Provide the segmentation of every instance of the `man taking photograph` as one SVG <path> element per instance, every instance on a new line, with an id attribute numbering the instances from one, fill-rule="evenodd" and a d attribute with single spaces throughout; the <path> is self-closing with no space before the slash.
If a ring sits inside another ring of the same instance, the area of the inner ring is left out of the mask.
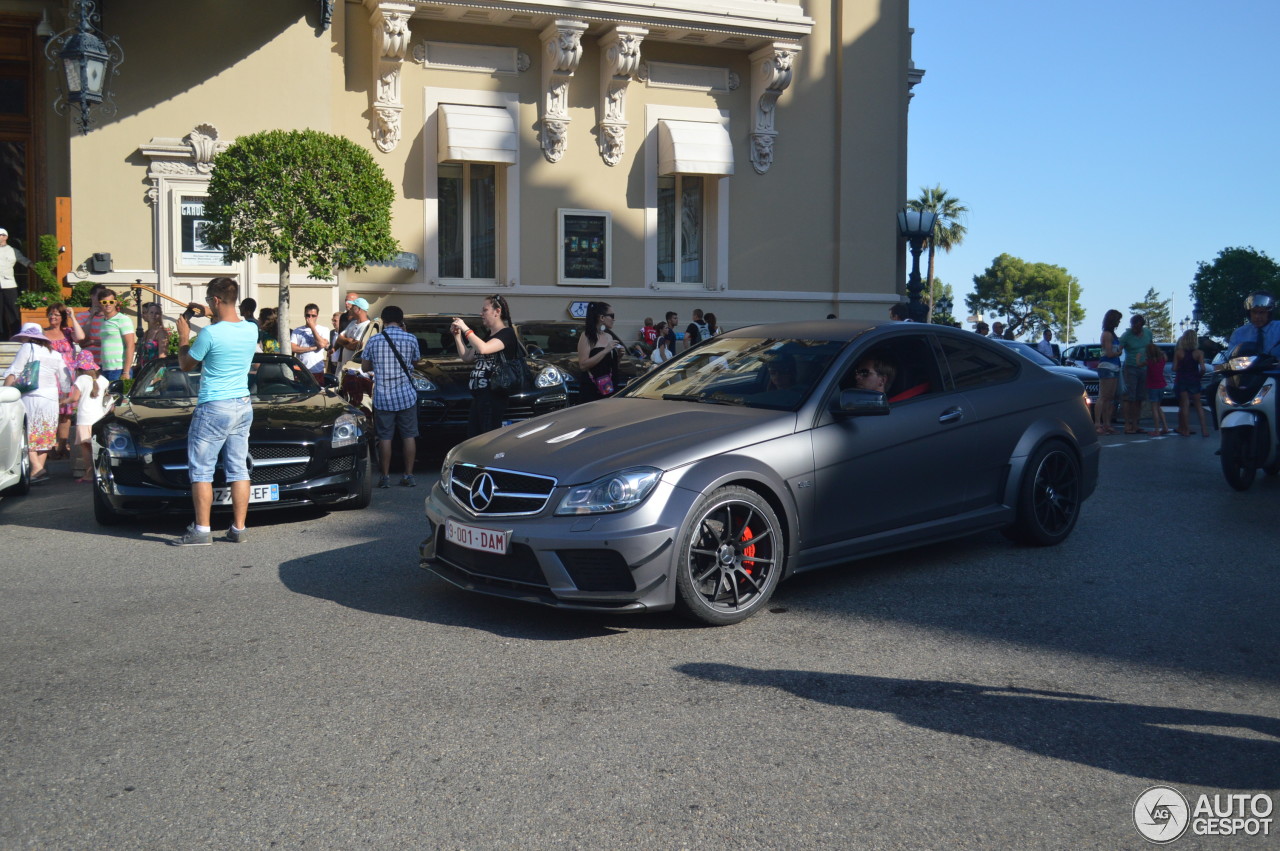
<path id="1" fill-rule="evenodd" d="M 215 466 L 221 454 L 232 503 L 233 519 L 226 539 L 234 544 L 244 542 L 251 473 L 248 468 L 248 439 L 253 416 L 247 381 L 258 341 L 258 327 L 242 318 L 237 308 L 238 286 L 231 278 L 219 277 L 208 282 L 206 309 L 192 302 L 188 312 L 212 316 L 212 321 L 191 344 L 188 317 L 186 312 L 176 320 L 179 340 L 179 364 L 182 371 L 202 370 L 198 400 L 188 431 L 188 464 L 196 519 L 182 537 L 170 542 L 176 546 L 202 546 L 211 544 L 211 515 Z"/>

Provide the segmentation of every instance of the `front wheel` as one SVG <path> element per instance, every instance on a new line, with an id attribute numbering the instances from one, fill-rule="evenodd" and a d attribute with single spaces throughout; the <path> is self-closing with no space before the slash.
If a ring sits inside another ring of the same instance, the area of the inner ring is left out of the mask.
<path id="1" fill-rule="evenodd" d="M 370 452 L 366 453 L 361 478 L 359 489 L 356 496 L 339 504 L 341 508 L 352 510 L 360 510 L 368 507 L 372 500 L 373 476 L 372 447 Z"/>
<path id="2" fill-rule="evenodd" d="M 1241 491 L 1248 490 L 1254 482 L 1256 470 L 1250 450 L 1252 443 L 1251 427 L 1234 427 L 1221 430 L 1221 462 L 1224 476 L 1228 484 L 1234 489 Z"/>
<path id="3" fill-rule="evenodd" d="M 709 625 L 727 625 L 745 620 L 766 605 L 777 585 L 785 565 L 785 544 L 778 518 L 769 503 L 755 492 L 746 488 L 730 486 L 718 489 L 698 502 L 686 522 L 677 551 L 676 575 L 679 607 L 683 613 Z"/>
<path id="4" fill-rule="evenodd" d="M 0 495 L 9 496 L 20 496 L 25 495 L 29 492 L 31 484 L 31 462 L 29 448 L 29 442 L 26 421 L 21 424 L 21 436 L 19 450 L 19 479 L 7 489 L 0 491 Z"/>
<path id="5" fill-rule="evenodd" d="M 1078 518 L 1082 501 L 1081 468 L 1075 453 L 1063 443 L 1054 441 L 1039 448 L 1028 463 L 1018 494 L 1015 522 L 1006 531 L 1007 536 L 1020 543 L 1038 546 L 1056 545 L 1068 537 Z"/>

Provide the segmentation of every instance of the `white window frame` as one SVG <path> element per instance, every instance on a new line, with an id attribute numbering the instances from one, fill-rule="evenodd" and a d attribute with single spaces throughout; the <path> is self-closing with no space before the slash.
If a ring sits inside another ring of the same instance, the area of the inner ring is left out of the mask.
<path id="1" fill-rule="evenodd" d="M 168 188 L 170 194 L 169 203 L 169 227 L 171 244 L 170 255 L 172 259 L 172 273 L 176 275 L 189 274 L 219 274 L 228 275 L 235 274 L 238 270 L 237 264 L 229 264 L 225 262 L 207 263 L 191 263 L 184 259 L 182 251 L 182 207 L 184 199 L 197 199 L 205 203 L 208 199 L 208 181 L 198 185 L 190 184 L 171 184 Z"/>
<path id="2" fill-rule="evenodd" d="M 714 109 L 651 104 L 645 107 L 645 194 L 644 245 L 645 279 L 651 289 L 698 292 L 728 289 L 729 211 L 729 176 L 702 175 L 704 187 L 704 235 L 705 281 L 701 283 L 659 282 L 657 260 L 658 250 L 658 121 L 671 120 L 719 123 L 729 130 L 729 112 Z"/>
<path id="3" fill-rule="evenodd" d="M 511 116 L 514 127 L 520 128 L 518 96 L 514 93 L 428 87 L 424 91 L 424 204 L 423 213 L 424 227 L 423 264 L 425 280 L 440 287 L 476 289 L 518 285 L 520 232 L 519 213 L 520 155 L 517 147 L 515 164 L 497 164 L 497 208 L 498 212 L 495 278 L 444 278 L 439 273 L 438 161 L 439 103 L 454 103 L 507 109 Z"/>

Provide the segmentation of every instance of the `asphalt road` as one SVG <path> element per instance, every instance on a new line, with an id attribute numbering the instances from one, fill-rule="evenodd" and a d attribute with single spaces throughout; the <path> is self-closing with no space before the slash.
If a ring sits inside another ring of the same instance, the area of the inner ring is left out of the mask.
<path id="1" fill-rule="evenodd" d="M 55 464 L 60 479 L 0 505 L 0 730 L 0 845 L 6 848 L 707 848 L 1042 848 L 1147 848 L 1133 823 L 1134 801 L 1150 785 L 1168 784 L 1187 796 L 1265 792 L 1280 802 L 1280 611 L 1275 523 L 1280 504 L 1280 479 L 1261 479 L 1248 494 L 1226 488 L 1209 439 L 1112 437 L 1104 450 L 1102 483 L 1070 541 L 1054 549 L 1022 550 L 995 533 L 859 563 L 783 583 L 770 611 L 733 628 L 699 628 L 669 615 L 581 616 L 466 595 L 417 568 L 424 488 L 375 491 L 374 507 L 362 512 L 251 515 L 249 544 L 180 550 L 165 545 L 187 518 L 102 530 L 92 520 L 89 491 Z M 1275 848 L 1279 811 L 1270 837 L 1182 837 L 1173 848 Z M 850 511 L 875 494 L 850 488 Z"/>

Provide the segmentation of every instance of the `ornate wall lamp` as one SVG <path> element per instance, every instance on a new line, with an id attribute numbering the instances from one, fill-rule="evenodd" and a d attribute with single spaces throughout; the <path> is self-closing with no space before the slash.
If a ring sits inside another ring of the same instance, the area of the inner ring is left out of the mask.
<path id="1" fill-rule="evenodd" d="M 907 287 L 909 299 L 908 311 L 910 319 L 917 322 L 925 322 L 928 310 L 921 297 L 922 287 L 919 258 L 923 246 L 932 235 L 936 221 L 936 213 L 932 212 L 904 209 L 898 212 L 898 223 L 899 235 L 909 243 L 912 256 L 912 267 Z"/>
<path id="2" fill-rule="evenodd" d="M 106 86 L 107 78 L 116 74 L 123 61 L 123 51 L 116 37 L 105 37 L 97 27 L 101 20 L 94 0 L 71 0 L 69 17 L 74 21 L 72 26 L 51 38 L 44 50 L 52 68 L 62 67 L 63 73 L 59 78 L 59 95 L 54 104 L 55 113 L 64 114 L 69 107 L 79 106 L 79 114 L 75 119 L 84 135 L 91 127 L 90 108 L 100 106 L 108 117 L 116 112 L 113 94 Z"/>

